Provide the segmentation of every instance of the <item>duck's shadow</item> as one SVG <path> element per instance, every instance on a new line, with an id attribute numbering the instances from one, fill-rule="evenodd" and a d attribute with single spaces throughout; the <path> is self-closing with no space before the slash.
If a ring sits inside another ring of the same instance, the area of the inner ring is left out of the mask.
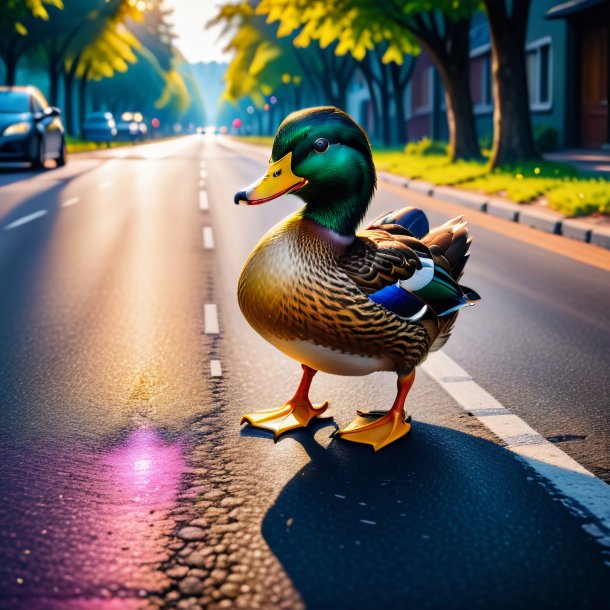
<path id="1" fill-rule="evenodd" d="M 491 442 L 447 428 L 416 422 L 410 435 L 375 454 L 370 447 L 333 439 L 326 449 L 314 439 L 332 431 L 332 419 L 282 437 L 298 441 L 311 459 L 289 482 L 265 516 L 261 533 L 294 583 L 308 608 L 494 608 L 567 607 L 581 603 L 582 588 L 574 584 L 581 577 L 598 584 L 589 589 L 595 600 L 603 578 L 590 576 L 591 565 L 584 567 L 577 561 L 556 562 L 557 553 L 570 553 L 575 539 L 582 545 L 579 524 L 535 482 L 527 479 L 527 471 L 508 451 Z M 273 443 L 271 435 L 245 428 L 242 435 L 264 436 Z M 557 538 L 556 531 L 571 532 L 574 536 Z M 600 555 L 596 546 L 591 542 L 591 557 Z"/>

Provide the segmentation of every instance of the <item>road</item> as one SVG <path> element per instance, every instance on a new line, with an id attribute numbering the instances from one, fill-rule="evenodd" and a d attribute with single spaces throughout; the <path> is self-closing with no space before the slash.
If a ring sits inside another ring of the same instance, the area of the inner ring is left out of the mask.
<path id="1" fill-rule="evenodd" d="M 24 170 L 0 173 L 0 490 L 0 608 L 19 610 L 169 608 L 603 608 L 610 603 L 610 543 L 599 516 L 608 513 L 607 487 L 584 470 L 610 482 L 609 350 L 610 342 L 610 255 L 598 249 L 470 211 L 468 215 L 475 240 L 464 281 L 482 294 L 481 304 L 462 313 L 447 348 L 420 371 L 408 403 L 414 422 L 411 435 L 378 453 L 329 437 L 336 426 L 348 423 L 357 408 L 388 408 L 393 398 L 395 379 L 385 372 L 357 379 L 317 375 L 311 392 L 313 401 L 329 400 L 334 417 L 273 442 L 266 433 L 239 427 L 241 413 L 279 405 L 292 394 L 300 376 L 299 367 L 268 345 L 241 318 L 235 296 L 236 279 L 247 254 L 268 228 L 300 205 L 294 196 L 251 208 L 231 204 L 234 193 L 263 173 L 266 153 L 225 138 L 194 136 L 164 142 L 73 156 L 65 168 L 37 173 Z M 369 216 L 410 204 L 425 208 L 434 226 L 460 210 L 382 182 Z M 459 393 L 456 378 L 443 377 L 444 364 L 466 375 L 470 394 Z M 582 482 L 601 492 L 580 505 Z M 566 467 L 548 466 L 544 451 L 560 454 Z M 481 396 L 493 397 L 494 413 L 482 413 Z M 534 429 L 511 444 L 520 425 Z M 503 435 L 498 418 L 516 425 Z"/>

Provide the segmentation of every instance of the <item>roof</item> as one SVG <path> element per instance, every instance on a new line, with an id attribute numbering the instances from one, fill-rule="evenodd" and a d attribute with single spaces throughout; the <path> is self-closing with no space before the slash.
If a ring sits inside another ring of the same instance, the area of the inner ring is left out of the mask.
<path id="1" fill-rule="evenodd" d="M 605 4 L 610 4 L 610 0 L 568 0 L 570 1 L 559 3 L 546 12 L 544 16 L 547 19 L 565 18 L 573 15 L 576 13 Z"/>

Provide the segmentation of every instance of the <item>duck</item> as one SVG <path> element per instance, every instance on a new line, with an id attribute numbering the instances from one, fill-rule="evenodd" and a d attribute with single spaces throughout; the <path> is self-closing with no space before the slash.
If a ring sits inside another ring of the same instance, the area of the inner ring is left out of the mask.
<path id="1" fill-rule="evenodd" d="M 367 134 L 348 114 L 333 106 L 303 109 L 289 114 L 281 123 L 275 135 L 268 167 L 260 179 L 235 194 L 234 204 L 257 206 L 291 193 L 303 200 L 304 206 L 269 230 L 247 258 L 238 280 L 237 297 L 242 314 L 253 329 L 282 353 L 301 364 L 303 375 L 294 396 L 280 407 L 245 414 L 240 423 L 273 432 L 275 440 L 288 431 L 307 426 L 316 418 L 327 417 L 328 402 L 312 405 L 308 394 L 317 371 L 342 376 L 358 376 L 387 370 L 397 375 L 397 394 L 389 410 L 358 410 L 353 421 L 333 434 L 341 439 L 371 446 L 375 452 L 409 434 L 412 418 L 405 413 L 405 400 L 414 382 L 416 367 L 447 342 L 460 309 L 473 305 L 480 297 L 474 290 L 458 284 L 469 256 L 471 238 L 464 217 L 455 218 L 432 230 L 422 209 L 409 207 L 385 213 L 358 231 L 373 199 L 377 182 L 371 147 Z"/>

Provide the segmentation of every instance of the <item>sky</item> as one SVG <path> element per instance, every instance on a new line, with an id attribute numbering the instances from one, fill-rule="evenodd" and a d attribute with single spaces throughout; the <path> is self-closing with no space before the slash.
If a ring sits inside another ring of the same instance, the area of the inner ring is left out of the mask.
<path id="1" fill-rule="evenodd" d="M 222 50 L 228 40 L 218 41 L 218 37 L 220 32 L 219 28 L 205 29 L 205 23 L 216 15 L 219 0 L 165 0 L 164 5 L 170 9 L 174 9 L 172 19 L 177 37 L 175 44 L 189 62 L 194 63 L 201 61 L 228 61 L 229 57 Z"/>

